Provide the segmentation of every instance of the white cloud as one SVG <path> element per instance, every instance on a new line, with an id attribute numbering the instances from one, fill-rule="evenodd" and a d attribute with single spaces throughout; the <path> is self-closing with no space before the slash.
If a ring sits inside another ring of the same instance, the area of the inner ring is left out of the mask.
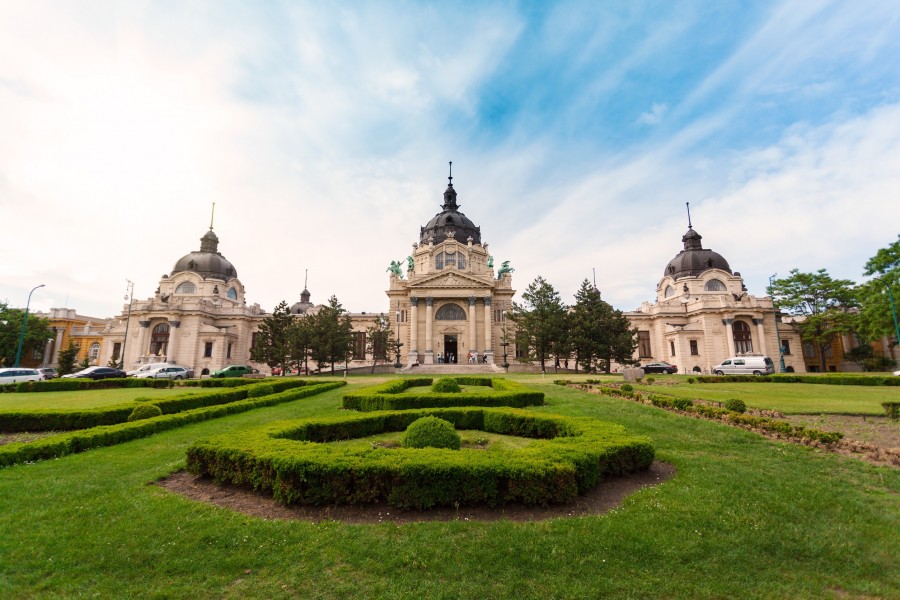
<path id="1" fill-rule="evenodd" d="M 650 111 L 643 113 L 638 117 L 637 122 L 638 124 L 653 125 L 659 124 L 668 109 L 667 104 L 653 103 Z"/>

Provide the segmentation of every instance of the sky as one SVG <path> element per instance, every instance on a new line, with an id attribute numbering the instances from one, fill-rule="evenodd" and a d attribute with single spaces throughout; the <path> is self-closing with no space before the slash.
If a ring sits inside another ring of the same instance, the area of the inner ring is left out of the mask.
<path id="1" fill-rule="evenodd" d="M 796 1 L 346 2 L 28 0 L 0 2 L 0 300 L 23 308 L 32 287 L 31 310 L 67 307 L 100 319 L 121 314 L 128 280 L 133 281 L 135 298 L 148 298 L 180 257 L 199 248 L 214 208 L 219 251 L 234 264 L 249 302 L 271 311 L 279 301 L 298 302 L 306 271 L 313 303 L 335 295 L 348 311 L 386 312 L 389 262 L 409 256 L 421 226 L 440 211 L 450 160 L 461 210 L 479 226 L 496 264 L 509 259 L 520 294 L 538 275 L 550 281 L 568 304 L 584 279 L 594 278 L 606 301 L 625 311 L 652 299 L 666 263 L 682 249 L 689 202 L 693 226 L 743 277 L 751 294 L 765 295 L 769 276 L 825 268 L 834 277 L 860 281 L 866 259 L 896 240 L 900 225 L 900 3 L 880 0 Z"/>

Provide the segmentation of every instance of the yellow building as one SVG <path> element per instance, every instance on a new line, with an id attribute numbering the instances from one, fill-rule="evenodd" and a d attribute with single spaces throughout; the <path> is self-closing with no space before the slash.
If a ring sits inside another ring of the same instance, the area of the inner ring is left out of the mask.
<path id="1" fill-rule="evenodd" d="M 58 367 L 59 351 L 68 347 L 70 342 L 79 349 L 75 363 L 80 363 L 87 359 L 90 365 L 101 365 L 101 356 L 103 356 L 104 334 L 109 332 L 110 320 L 80 315 L 74 309 L 64 308 L 51 308 L 47 314 L 39 311 L 32 314 L 37 317 L 47 319 L 55 337 L 47 340 L 42 349 L 37 349 L 22 360 L 23 366 L 36 367 Z"/>

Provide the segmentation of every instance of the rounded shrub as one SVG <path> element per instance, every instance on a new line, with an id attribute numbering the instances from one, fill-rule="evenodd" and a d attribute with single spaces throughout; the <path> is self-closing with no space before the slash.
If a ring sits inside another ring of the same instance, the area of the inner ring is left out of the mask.
<path id="1" fill-rule="evenodd" d="M 460 393 L 462 390 L 456 380 L 451 378 L 439 378 L 432 386 L 432 391 L 439 393 Z"/>
<path id="2" fill-rule="evenodd" d="M 625 392 L 633 392 L 634 387 L 630 384 L 626 383 L 621 386 L 621 390 Z"/>
<path id="3" fill-rule="evenodd" d="M 745 402 L 739 399 L 727 399 L 723 404 L 724 408 L 734 412 L 741 413 L 746 412 L 746 406 Z"/>
<path id="4" fill-rule="evenodd" d="M 461 446 L 460 437 L 452 423 L 434 416 L 426 416 L 418 419 L 410 424 L 407 428 L 401 442 L 403 447 L 410 448 L 424 448 L 429 447 L 459 450 Z"/>
<path id="5" fill-rule="evenodd" d="M 655 382 L 655 378 L 651 377 L 648 377 L 647 380 L 647 384 L 650 385 L 651 385 Z"/>
<path id="6" fill-rule="evenodd" d="M 152 418 L 158 416 L 162 415 L 162 411 L 158 406 L 151 404 L 141 404 L 134 409 L 127 419 L 129 422 Z"/>
<path id="7" fill-rule="evenodd" d="M 256 385 L 248 389 L 248 398 L 252 398 L 265 396 L 274 394 L 275 390 L 273 386 L 269 384 L 259 384 L 261 385 Z"/>
<path id="8" fill-rule="evenodd" d="M 689 377 L 687 380 L 688 383 L 690 384 L 694 384 L 696 380 L 693 377 Z"/>

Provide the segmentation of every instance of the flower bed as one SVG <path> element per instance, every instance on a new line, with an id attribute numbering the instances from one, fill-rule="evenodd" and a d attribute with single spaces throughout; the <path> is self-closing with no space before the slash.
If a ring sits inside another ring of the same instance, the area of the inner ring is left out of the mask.
<path id="1" fill-rule="evenodd" d="M 343 408 L 361 411 L 398 410 L 425 408 L 475 406 L 512 407 L 521 408 L 532 405 L 542 405 L 544 401 L 544 394 L 513 381 L 502 378 L 476 377 L 454 377 L 449 379 L 455 381 L 458 385 L 483 388 L 484 390 L 447 393 L 435 392 L 429 389 L 433 382 L 432 378 L 398 379 L 344 395 Z M 409 388 L 423 388 L 420 393 L 408 393 Z"/>
<path id="2" fill-rule="evenodd" d="M 655 452 L 647 439 L 628 435 L 622 426 L 587 418 L 572 418 L 507 408 L 466 407 L 376 412 L 350 416 L 276 423 L 260 428 L 222 435 L 195 443 L 188 449 L 188 469 L 195 474 L 272 493 L 280 503 L 325 504 L 387 503 L 400 508 L 486 504 L 492 506 L 513 502 L 534 505 L 567 502 L 596 485 L 603 477 L 649 468 Z M 385 432 L 404 431 L 413 421 L 426 416 L 434 416 L 452 423 L 456 428 L 533 438 L 533 443 L 516 451 L 503 451 L 395 448 L 349 448 L 330 445 L 330 441 L 358 438 Z"/>

